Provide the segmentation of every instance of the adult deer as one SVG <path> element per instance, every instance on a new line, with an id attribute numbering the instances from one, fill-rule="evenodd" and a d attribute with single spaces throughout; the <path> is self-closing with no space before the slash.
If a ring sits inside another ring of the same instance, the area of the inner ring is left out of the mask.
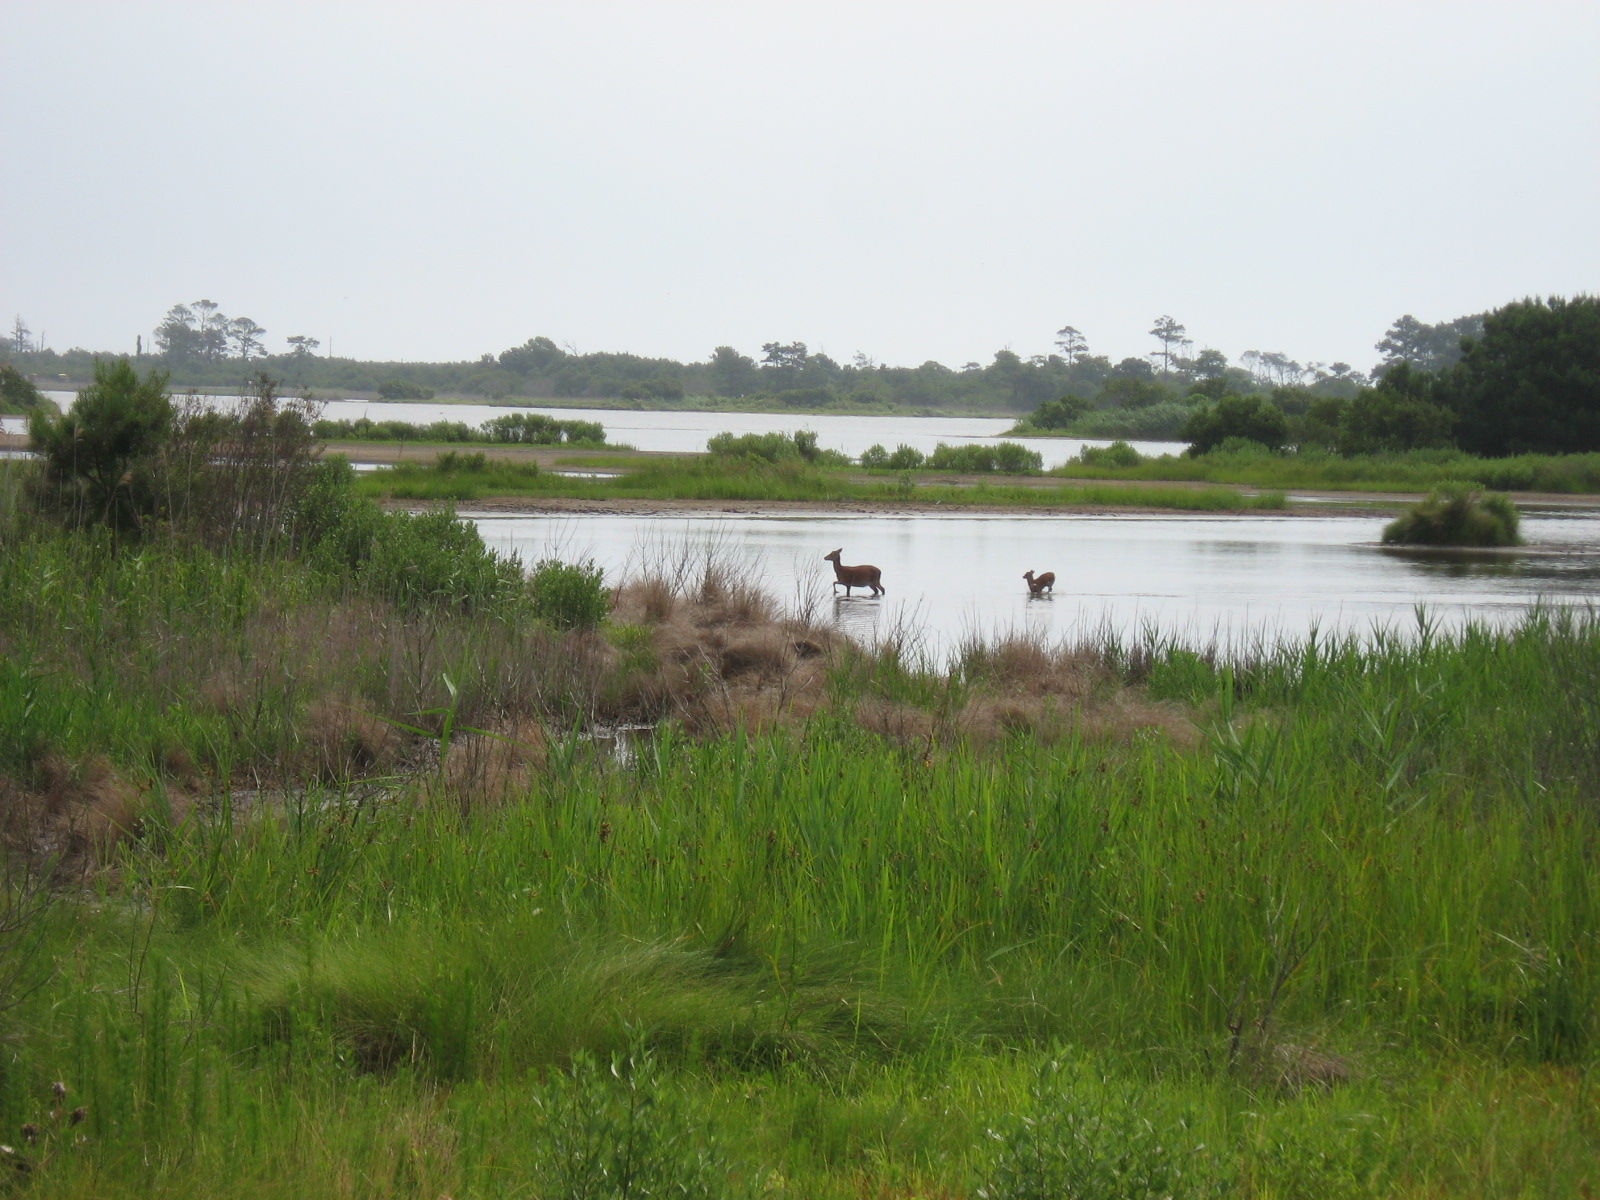
<path id="1" fill-rule="evenodd" d="M 851 588 L 859 586 L 871 589 L 874 598 L 886 592 L 880 583 L 881 573 L 878 567 L 871 565 L 860 565 L 848 566 L 840 564 L 842 549 L 837 549 L 824 556 L 824 560 L 833 563 L 836 577 L 833 585 L 835 592 L 840 583 L 845 584 L 847 599 L 851 593 Z"/>
<path id="2" fill-rule="evenodd" d="M 1047 591 L 1053 593 L 1053 587 L 1055 580 L 1055 573 L 1047 571 L 1037 576 L 1030 570 L 1022 575 L 1028 586 L 1032 596 L 1041 596 Z"/>

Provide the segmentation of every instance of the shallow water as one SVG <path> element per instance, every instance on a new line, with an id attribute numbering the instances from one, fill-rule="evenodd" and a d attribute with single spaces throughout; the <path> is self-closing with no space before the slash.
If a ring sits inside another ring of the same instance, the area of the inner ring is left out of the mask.
<path id="1" fill-rule="evenodd" d="M 1550 510 L 1523 520 L 1530 546 L 1520 552 L 1467 555 L 1395 550 L 1377 544 L 1384 520 L 1372 517 L 1056 516 L 740 516 L 708 520 L 639 516 L 547 517 L 471 514 L 487 543 L 531 563 L 546 557 L 593 560 L 611 583 L 713 556 L 744 571 L 791 609 L 810 609 L 864 642 L 899 637 L 942 660 L 972 634 L 992 639 L 1020 631 L 1059 641 L 1110 632 L 1129 639 L 1152 629 L 1187 641 L 1241 646 L 1303 636 L 1313 630 L 1369 635 L 1382 628 L 1406 636 L 1416 628 L 1419 606 L 1437 628 L 1512 622 L 1538 604 L 1588 607 L 1600 604 L 1600 515 Z M 880 567 L 886 594 L 879 600 L 832 591 L 832 568 L 821 556 L 839 546 L 846 564 L 870 562 Z M 1028 569 L 1057 575 L 1055 595 L 1032 599 L 1021 576 Z"/>

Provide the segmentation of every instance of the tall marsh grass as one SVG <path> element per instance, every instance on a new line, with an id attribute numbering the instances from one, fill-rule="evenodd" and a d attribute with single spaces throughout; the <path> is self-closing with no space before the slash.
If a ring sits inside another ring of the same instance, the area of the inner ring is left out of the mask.
<path id="1" fill-rule="evenodd" d="M 1220 647 L 1150 639 L 1066 647 L 973 640 L 948 672 L 901 644 L 867 652 L 778 605 L 726 563 L 668 555 L 614 593 L 610 616 L 591 628 L 597 580 L 579 571 L 584 619 L 563 632 L 517 608 L 423 605 L 352 585 L 312 559 L 263 559 L 187 545 L 116 546 L 19 522 L 0 529 L 0 788 L 10 860 L 56 871 L 51 904 L 0 907 L 0 1083 L 0 1159 L 38 1195 L 1026 1196 L 1092 1188 L 1190 1196 L 1581 1194 L 1600 1147 L 1589 1090 L 1600 1006 L 1600 895 L 1592 885 L 1600 772 L 1600 624 L 1580 614 L 1538 613 L 1514 628 Z M 593 732 L 619 719 L 645 724 L 621 756 Z"/>
<path id="2" fill-rule="evenodd" d="M 332 1179 L 335 1158 L 364 1164 L 406 1195 L 484 1180 L 491 1161 L 527 1186 L 588 1136 L 567 1124 L 589 1105 L 601 1123 L 626 1120 L 632 1078 L 661 1106 L 662 1172 L 732 1196 L 779 1171 L 812 1194 L 847 1195 L 865 1178 L 912 1179 L 959 1194 L 1024 1195 L 1036 1171 L 1087 1179 L 1130 1169 L 1221 1181 L 1246 1196 L 1322 1185 L 1377 1196 L 1460 1170 L 1459 1154 L 1504 1184 L 1522 1136 L 1504 1126 L 1473 1149 L 1436 1120 L 1463 1118 L 1466 1079 L 1511 1096 L 1545 1078 L 1552 1107 L 1533 1121 L 1547 1179 L 1579 1180 L 1594 1132 L 1569 1121 L 1563 1075 L 1592 1062 L 1600 975 L 1596 961 L 1594 700 L 1600 645 L 1593 626 L 1550 617 L 1503 637 L 1287 646 L 1266 661 L 1149 669 L 1212 713 L 1192 749 L 1158 736 L 902 742 L 832 713 L 797 731 L 691 739 L 666 726 L 623 765 L 566 740 L 512 802 L 463 808 L 396 791 L 382 804 L 315 790 L 283 806 L 194 815 L 124 854 L 86 925 L 61 937 L 58 987 L 19 1010 L 6 1120 L 28 1119 L 32 1081 L 62 1075 L 87 1102 L 91 1142 L 50 1167 L 62 1177 L 213 1179 L 231 1142 L 234 1166 L 285 1189 L 291 1172 Z M 1066 1107 L 1036 1071 L 1065 1047 L 1078 1067 Z M 292 1153 L 308 1123 L 331 1130 L 339 1154 Z M 1525 697 L 1543 694 L 1552 710 L 1530 729 Z M 1120 1131 L 1111 1144 L 1087 1137 L 1097 1119 Z M 505 1140 L 517 1120 L 531 1130 L 520 1149 Z M 1158 1142 L 1136 1137 L 1160 1113 Z"/>

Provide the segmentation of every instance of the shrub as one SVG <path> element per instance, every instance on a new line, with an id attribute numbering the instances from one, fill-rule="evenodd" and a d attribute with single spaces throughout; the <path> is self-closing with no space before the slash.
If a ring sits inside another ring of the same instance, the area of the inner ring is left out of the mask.
<path id="1" fill-rule="evenodd" d="M 1232 438 L 1246 439 L 1274 451 L 1280 449 L 1288 438 L 1287 420 L 1283 412 L 1273 403 L 1258 396 L 1223 396 L 1214 404 L 1195 410 L 1183 427 L 1181 438 L 1190 443 L 1189 455 L 1199 456 L 1217 448 Z"/>
<path id="2" fill-rule="evenodd" d="M 1412 507 L 1385 527 L 1381 538 L 1384 544 L 1487 547 L 1520 545 L 1519 519 L 1515 506 L 1504 494 L 1480 491 L 1468 485 L 1447 483 L 1436 488 L 1427 499 Z"/>
<path id="3" fill-rule="evenodd" d="M 38 388 L 12 365 L 0 363 L 0 414 L 24 414 L 47 408 L 45 398 Z"/>
<path id="4" fill-rule="evenodd" d="M 1129 468 L 1138 466 L 1143 460 L 1142 455 L 1124 440 L 1118 440 L 1105 447 L 1084 446 L 1076 457 L 1083 465 L 1106 468 Z"/>
<path id="5" fill-rule="evenodd" d="M 603 570 L 592 564 L 566 564 L 556 560 L 545 560 L 535 567 L 530 579 L 530 591 L 534 615 L 559 629 L 594 628 L 604 621 L 610 610 L 609 594 L 603 585 Z"/>
<path id="6" fill-rule="evenodd" d="M 1003 441 L 994 446 L 996 471 L 1008 474 L 1024 474 L 1039 471 L 1042 466 L 1042 455 L 1015 442 Z"/>
<path id="7" fill-rule="evenodd" d="M 432 400 L 435 394 L 433 390 L 417 384 L 393 379 L 381 382 L 377 388 L 378 395 L 384 400 Z"/>
<path id="8" fill-rule="evenodd" d="M 567 444 L 582 444 L 605 445 L 605 436 L 602 424 L 598 422 L 571 419 L 558 422 L 562 437 Z"/>
<path id="9" fill-rule="evenodd" d="M 1014 442 L 1000 442 L 992 445 L 970 444 L 955 446 L 940 442 L 925 463 L 929 469 L 958 471 L 968 473 L 985 473 L 1000 472 L 1016 474 L 1039 470 L 1042 465 L 1042 455 Z"/>
<path id="10" fill-rule="evenodd" d="M 1025 424 L 1035 429 L 1059 431 L 1070 427 L 1087 413 L 1092 405 L 1080 396 L 1067 394 L 1058 399 L 1044 401 L 1025 420 Z"/>
<path id="11" fill-rule="evenodd" d="M 544 1118 L 536 1127 L 543 1194 L 576 1200 L 668 1196 L 697 1200 L 729 1196 L 732 1167 L 719 1143 L 709 1136 L 702 1122 L 690 1118 L 679 1098 L 664 1086 L 659 1069 L 647 1053 L 603 1063 L 587 1053 L 576 1056 L 569 1075 L 555 1075 L 535 1093 Z"/>
<path id="12" fill-rule="evenodd" d="M 904 471 L 920 469 L 925 463 L 925 455 L 911 446 L 901 443 L 891 454 L 881 445 L 874 445 L 863 452 L 860 458 L 860 466 L 869 469 L 883 469 Z"/>
<path id="13" fill-rule="evenodd" d="M 1165 1200 L 1226 1194 L 1220 1171 L 1207 1157 L 1186 1113 L 1174 1112 L 1148 1089 L 1095 1072 L 1078 1063 L 1049 1062 L 1035 1077 L 1027 1109 L 988 1131 L 996 1149 L 977 1194 L 985 1200 L 1042 1200 L 1065 1197 Z"/>
<path id="14" fill-rule="evenodd" d="M 305 400 L 284 400 L 278 396 L 274 379 L 260 374 L 246 403 L 235 413 L 216 413 L 192 401 L 178 409 L 160 455 L 159 473 L 165 508 L 176 529 L 213 547 L 231 546 L 261 553 L 291 535 L 300 497 L 313 483 L 318 451 L 310 422 L 316 406 Z"/>
<path id="15" fill-rule="evenodd" d="M 458 521 L 452 510 L 444 509 L 421 513 L 381 513 L 376 524 L 361 523 L 372 532 L 358 578 L 366 589 L 408 611 L 445 607 L 474 611 L 499 607 L 520 591 L 520 575 L 515 562 L 487 548 L 475 529 Z"/>
<path id="16" fill-rule="evenodd" d="M 163 374 L 152 372 L 141 380 L 126 358 L 113 363 L 96 360 L 93 384 L 83 389 L 70 411 L 60 416 L 36 409 L 28 425 L 33 448 L 45 461 L 39 498 L 42 507 L 60 512 L 73 524 L 103 524 L 123 533 L 140 532 L 159 511 L 157 456 L 173 423 L 174 414 Z"/>
<path id="17" fill-rule="evenodd" d="M 808 462 L 816 462 L 825 454 L 817 447 L 817 435 L 808 429 L 788 434 L 776 432 L 736 435 L 730 432 L 719 433 L 708 439 L 707 451 L 714 456 L 751 458 L 773 463 L 796 459 Z"/>

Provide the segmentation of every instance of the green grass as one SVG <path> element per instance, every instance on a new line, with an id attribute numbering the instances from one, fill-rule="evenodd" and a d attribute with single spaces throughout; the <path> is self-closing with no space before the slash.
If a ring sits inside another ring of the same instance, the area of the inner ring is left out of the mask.
<path id="1" fill-rule="evenodd" d="M 498 496 L 577 497 L 593 499 L 706 500 L 921 503 L 954 507 L 1013 506 L 1020 508 L 1103 506 L 1205 511 L 1236 511 L 1284 508 L 1282 493 L 1246 494 L 1233 489 L 1118 485 L 1007 485 L 1002 478 L 969 486 L 920 482 L 905 474 L 863 477 L 847 471 L 815 468 L 795 462 L 775 464 L 695 458 L 645 461 L 595 457 L 584 463 L 625 469 L 618 478 L 590 479 L 561 476 L 523 465 L 490 463 L 476 470 L 442 469 L 434 465 L 405 464 L 360 475 L 356 485 L 363 494 L 392 500 L 472 502 Z"/>
<path id="2" fill-rule="evenodd" d="M 995 1196 L 1147 1194 L 1257 1198 L 1584 1194 L 1600 1152 L 1592 1079 L 1600 1021 L 1600 894 L 1593 885 L 1600 775 L 1600 623 L 1542 612 L 1509 630 L 1312 639 L 1235 651 L 1152 640 L 1096 643 L 1061 661 L 974 643 L 953 671 L 847 651 L 825 659 L 826 699 L 806 721 L 696 736 L 669 719 L 620 760 L 587 735 L 626 659 L 647 660 L 644 627 L 564 634 L 494 612 L 404 609 L 337 588 L 310 566 L 151 545 L 131 552 L 36 528 L 14 514 L 0 532 L 0 791 L 9 819 L 0 911 L 0 1159 L 33 1196 Z M 94 758 L 109 760 L 136 802 L 128 831 L 103 843 L 34 842 L 20 824 L 35 803 L 94 815 L 112 801 Z M 453 783 L 472 725 L 532 718 L 533 768 L 499 787 Z M 433 730 L 388 759 L 326 757 L 330 696 L 349 711 Z M 975 702 L 1031 699 L 1063 709 L 1060 723 L 968 737 L 952 718 Z M 872 732 L 885 705 L 928 714 L 909 736 Z M 1073 662 L 1093 663 L 1091 691 L 1043 688 Z M 1164 726 L 1107 719 L 1137 706 L 1173 714 Z M 691 679 L 730 705 L 747 682 Z M 53 848 L 54 887 L 22 869 Z"/>
<path id="3" fill-rule="evenodd" d="M 1478 458 L 1455 451 L 1417 451 L 1405 454 L 1359 456 L 1347 458 L 1321 454 L 1287 455 L 1214 453 L 1194 458 L 1169 455 L 1145 459 L 1140 465 L 1119 468 L 1070 462 L 1049 472 L 1068 478 L 1110 478 L 1151 481 L 1199 481 L 1280 489 L 1297 488 L 1407 492 L 1427 491 L 1444 482 L 1465 482 L 1493 490 L 1589 494 L 1600 492 L 1600 454 L 1526 455 L 1495 459 Z"/>

